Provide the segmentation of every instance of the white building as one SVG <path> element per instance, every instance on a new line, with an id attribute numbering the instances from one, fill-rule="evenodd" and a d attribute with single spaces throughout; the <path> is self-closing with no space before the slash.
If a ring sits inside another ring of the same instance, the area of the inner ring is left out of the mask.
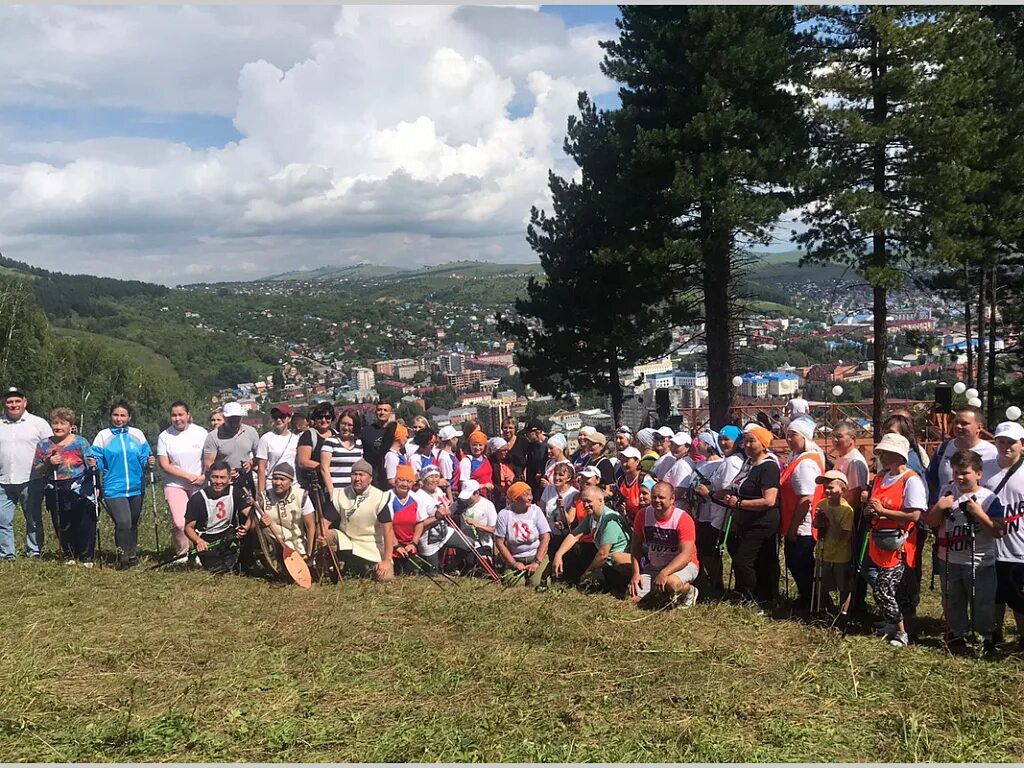
<path id="1" fill-rule="evenodd" d="M 353 368 L 353 377 L 355 381 L 356 389 L 361 392 L 367 392 L 375 388 L 375 375 L 373 369 L 362 367 Z"/>

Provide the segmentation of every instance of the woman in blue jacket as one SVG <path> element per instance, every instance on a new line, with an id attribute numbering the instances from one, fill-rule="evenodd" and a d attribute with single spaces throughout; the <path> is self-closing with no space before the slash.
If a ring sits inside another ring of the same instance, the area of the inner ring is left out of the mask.
<path id="1" fill-rule="evenodd" d="M 112 406 L 110 412 L 111 426 L 98 432 L 90 450 L 89 466 L 102 472 L 102 487 L 108 513 L 115 523 L 115 541 L 118 551 L 118 569 L 129 569 L 138 563 L 137 551 L 138 525 L 143 507 L 145 469 L 155 463 L 148 443 L 142 431 L 128 425 L 132 415 L 128 403 L 121 401 Z"/>

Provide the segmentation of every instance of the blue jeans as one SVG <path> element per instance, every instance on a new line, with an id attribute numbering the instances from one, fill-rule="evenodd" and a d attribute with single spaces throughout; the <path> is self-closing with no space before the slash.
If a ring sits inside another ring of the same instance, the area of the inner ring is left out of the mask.
<path id="1" fill-rule="evenodd" d="M 26 522 L 26 554 L 30 557 L 40 556 L 44 543 L 44 531 L 42 519 L 42 502 L 45 479 L 39 478 L 25 483 L 0 485 L 0 559 L 10 560 L 15 558 L 15 547 L 13 523 L 17 503 L 21 504 Z"/>

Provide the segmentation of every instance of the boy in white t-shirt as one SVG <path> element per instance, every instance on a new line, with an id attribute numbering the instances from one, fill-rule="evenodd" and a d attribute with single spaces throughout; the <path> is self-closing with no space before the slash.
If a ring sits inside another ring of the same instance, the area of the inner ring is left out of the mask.
<path id="1" fill-rule="evenodd" d="M 476 480 L 470 479 L 463 483 L 462 488 L 458 495 L 459 501 L 466 503 L 463 518 L 468 534 L 474 542 L 479 553 L 485 556 L 491 556 L 493 552 L 493 536 L 497 519 L 497 510 L 491 501 L 480 494 L 480 484 Z"/>
<path id="2" fill-rule="evenodd" d="M 980 485 L 983 465 L 981 457 L 968 448 L 959 451 L 950 458 L 955 491 L 941 497 L 928 511 L 927 523 L 933 527 L 941 526 L 938 537 L 942 588 L 949 633 L 948 641 L 951 647 L 963 647 L 969 630 L 974 630 L 982 637 L 986 650 L 991 650 L 995 619 L 996 571 L 996 540 L 1002 533 L 1002 505 L 994 494 Z"/>

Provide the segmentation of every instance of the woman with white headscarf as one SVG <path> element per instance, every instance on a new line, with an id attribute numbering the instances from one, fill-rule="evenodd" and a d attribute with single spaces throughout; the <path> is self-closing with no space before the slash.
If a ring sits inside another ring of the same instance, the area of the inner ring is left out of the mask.
<path id="1" fill-rule="evenodd" d="M 638 431 L 636 436 L 637 442 L 642 454 L 640 465 L 641 474 L 646 475 L 652 470 L 654 464 L 661 455 L 653 449 L 655 430 L 649 428 L 645 428 Z"/>
<path id="2" fill-rule="evenodd" d="M 700 559 L 702 589 L 709 588 L 709 595 L 713 593 L 719 595 L 724 591 L 722 560 L 719 547 L 727 513 L 726 508 L 710 497 L 713 491 L 723 489 L 717 483 L 717 477 L 724 464 L 718 433 L 708 430 L 698 434 L 698 442 L 706 459 L 696 464 L 693 474 L 693 508 L 692 515 L 696 523 L 696 544 Z"/>
<path id="3" fill-rule="evenodd" d="M 786 429 L 786 440 L 790 450 L 790 459 L 780 477 L 780 533 L 785 537 L 784 546 L 786 567 L 792 575 L 797 587 L 798 595 L 797 606 L 809 609 L 814 575 L 814 549 L 817 532 L 811 524 L 818 503 L 823 497 L 825 488 L 817 481 L 825 472 L 824 452 L 813 442 L 817 424 L 810 417 L 802 416 L 790 422 Z"/>
<path id="4" fill-rule="evenodd" d="M 493 437 L 487 441 L 487 451 L 491 464 L 494 481 L 494 501 L 496 508 L 500 509 L 504 508 L 507 490 L 516 479 L 516 470 L 509 458 L 510 447 L 508 441 L 503 437 Z"/>
<path id="5" fill-rule="evenodd" d="M 547 443 L 548 455 L 548 459 L 546 463 L 543 477 L 541 479 L 541 487 L 545 488 L 549 485 L 554 482 L 553 472 L 556 465 L 560 463 L 568 461 L 565 451 L 567 447 L 567 439 L 562 433 L 555 433 L 549 437 Z"/>

